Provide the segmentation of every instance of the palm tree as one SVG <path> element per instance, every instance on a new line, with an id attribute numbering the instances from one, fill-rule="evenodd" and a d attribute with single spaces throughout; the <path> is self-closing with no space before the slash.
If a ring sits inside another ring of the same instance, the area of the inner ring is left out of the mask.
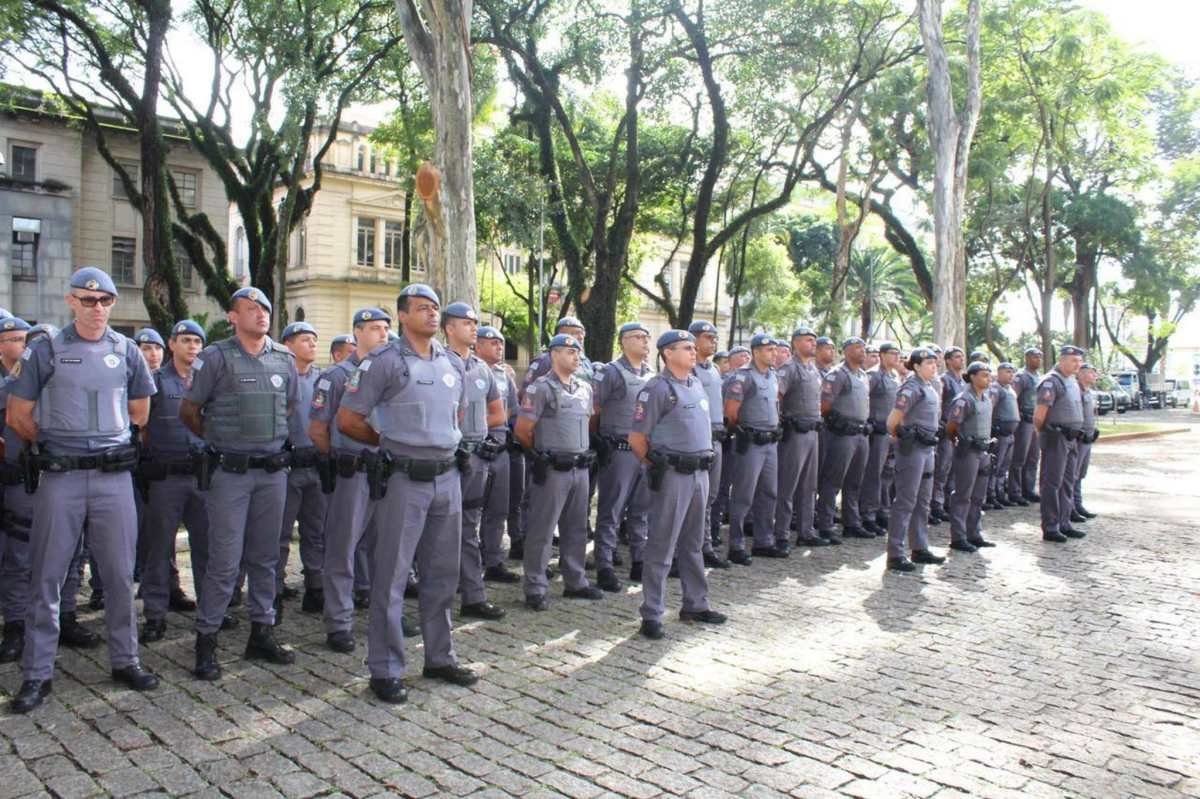
<path id="1" fill-rule="evenodd" d="M 873 246 L 852 252 L 846 288 L 846 300 L 857 307 L 860 323 L 860 335 L 867 340 L 880 331 L 885 321 L 894 330 L 895 324 L 924 312 L 924 302 L 916 280 L 907 262 L 888 246 Z"/>

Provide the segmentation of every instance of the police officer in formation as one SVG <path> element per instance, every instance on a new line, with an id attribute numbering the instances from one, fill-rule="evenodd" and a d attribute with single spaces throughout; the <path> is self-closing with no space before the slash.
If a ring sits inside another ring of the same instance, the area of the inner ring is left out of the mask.
<path id="1" fill-rule="evenodd" d="M 1029 348 L 1024 351 L 1024 366 L 1014 375 L 1013 388 L 1017 395 L 1020 422 L 1014 436 L 1013 451 L 1008 480 L 1008 496 L 1016 505 L 1025 506 L 1040 500 L 1038 493 L 1038 468 L 1040 449 L 1034 418 L 1037 402 L 1037 390 L 1042 378 L 1040 373 L 1043 354 L 1038 348 Z"/>
<path id="2" fill-rule="evenodd" d="M 679 614 L 680 621 L 722 625 L 727 617 L 709 607 L 702 549 L 708 514 L 709 471 L 714 460 L 709 394 L 695 374 L 696 350 L 694 334 L 675 329 L 660 336 L 656 344 L 663 361 L 663 371 L 649 380 L 637 396 L 628 440 L 634 453 L 647 467 L 651 525 L 644 557 L 643 592 L 641 634 L 650 639 L 662 639 L 666 584 L 672 560 L 677 562 L 682 586 L 683 606 Z"/>
<path id="3" fill-rule="evenodd" d="M 624 520 L 630 544 L 631 564 L 629 579 L 633 582 L 642 582 L 643 554 L 647 533 L 648 491 L 641 462 L 629 445 L 629 434 L 632 427 L 634 404 L 653 373 L 648 362 L 649 350 L 649 330 L 637 321 L 620 326 L 617 338 L 622 355 L 599 370 L 594 389 L 595 415 L 591 423 L 597 431 L 598 475 L 596 545 L 597 587 L 613 593 L 622 589 L 612 559 L 618 543 L 618 529 Z"/>
<path id="4" fill-rule="evenodd" d="M 618 589 L 618 527 L 628 530 L 633 580 L 642 582 L 641 635 L 662 639 L 668 575 L 681 578 L 681 621 L 721 625 L 727 618 L 708 606 L 706 569 L 788 556 L 794 530 L 798 546 L 841 544 L 836 525 L 850 538 L 887 534 L 887 570 L 905 572 L 946 560 L 929 548 L 928 525 L 948 510 L 952 549 L 967 552 L 994 545 L 981 533 L 983 511 L 1031 501 L 1029 444 L 1021 445 L 1024 424 L 1037 431 L 1043 538 L 1056 542 L 1084 536 L 1071 525 L 1094 516 L 1082 506 L 1081 486 L 1096 433 L 1093 370 L 1077 347 L 1063 347 L 1056 369 L 1039 379 L 1041 352 L 1030 349 L 1021 373 L 1001 362 L 994 379 L 984 352 L 965 358 L 961 348 L 918 347 L 904 360 L 897 345 L 848 338 L 835 365 L 832 342 L 801 325 L 787 343 L 766 334 L 719 354 L 717 327 L 702 320 L 658 338 L 659 374 L 650 367 L 648 328 L 634 321 L 619 329 L 620 358 L 597 368 L 582 355 L 583 325 L 565 316 L 545 352 L 532 362 L 522 391 L 504 359 L 504 337 L 464 302 L 445 306 L 429 286 L 411 283 L 397 298 L 399 336 L 382 308 L 361 308 L 330 347 L 331 367 L 315 369 L 317 331 L 305 322 L 290 324 L 278 345 L 267 336 L 272 305 L 255 287 L 234 293 L 228 317 L 235 335 L 207 346 L 203 328 L 187 319 L 171 328 L 169 346 L 150 328 L 127 340 L 106 326 L 117 291 L 103 271 L 89 267 L 75 273 L 67 300 L 76 320 L 64 330 L 34 330 L 22 320 L 0 317 L 0 410 L 5 410 L 0 604 L 5 620 L 0 662 L 23 658 L 24 682 L 10 707 L 27 713 L 49 695 L 56 645 L 78 643 L 73 601 L 89 544 L 105 601 L 113 679 L 141 691 L 159 682 L 140 665 L 132 586 L 137 545 L 145 620 L 141 642 L 161 640 L 179 588 L 171 569 L 177 527 L 186 528 L 197 595 L 195 677 L 218 680 L 217 632 L 238 624 L 227 612 L 240 572 L 248 576 L 251 629 L 245 656 L 288 665 L 295 654 L 274 639 L 292 530 L 299 521 L 306 611 L 323 613 L 327 648 L 339 653 L 354 652 L 353 611 L 369 607 L 367 658 L 371 691 L 387 704 L 406 701 L 404 639 L 424 636 L 426 677 L 469 687 L 478 676 L 459 662 L 451 632 L 453 598 L 461 593 L 461 616 L 500 620 L 506 611 L 487 599 L 484 582 L 522 583 L 527 608 L 545 610 L 555 544 L 566 598 L 597 600 Z M 590 496 L 599 465 L 594 586 L 586 575 Z M 405 589 L 418 572 L 419 626 L 404 616 Z M 131 473 L 136 468 L 146 498 L 139 534 Z M 716 553 L 726 507 L 730 522 L 728 561 Z M 505 568 L 504 533 L 525 574 Z"/>

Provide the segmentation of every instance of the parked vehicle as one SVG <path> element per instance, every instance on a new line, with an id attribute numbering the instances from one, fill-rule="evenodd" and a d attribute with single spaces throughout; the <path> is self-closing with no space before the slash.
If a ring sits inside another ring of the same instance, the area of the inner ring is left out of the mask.
<path id="1" fill-rule="evenodd" d="M 1179 407 L 1187 407 L 1191 401 L 1193 386 L 1193 381 L 1187 378 L 1167 380 L 1167 405 L 1172 408 Z"/>
<path id="2" fill-rule="evenodd" d="M 1094 392 L 1096 399 L 1097 415 L 1105 415 L 1114 409 L 1115 405 L 1113 392 L 1097 388 Z"/>
<path id="3" fill-rule="evenodd" d="M 1166 380 L 1160 373 L 1149 373 L 1132 370 L 1124 370 L 1111 373 L 1113 377 L 1119 385 L 1129 393 L 1131 400 L 1131 407 L 1137 410 L 1148 408 L 1165 408 L 1167 399 Z"/>
<path id="4" fill-rule="evenodd" d="M 1097 384 L 1099 408 L 1098 412 L 1102 415 L 1115 409 L 1118 414 L 1122 414 L 1130 409 L 1132 402 L 1129 394 L 1111 375 L 1105 374 L 1100 376 Z"/>

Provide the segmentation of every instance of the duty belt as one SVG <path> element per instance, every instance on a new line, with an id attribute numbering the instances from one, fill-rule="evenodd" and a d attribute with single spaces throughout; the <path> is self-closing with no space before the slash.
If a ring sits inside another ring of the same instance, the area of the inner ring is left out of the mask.
<path id="1" fill-rule="evenodd" d="M 994 436 L 1005 437 L 1013 435 L 1019 423 L 1017 420 L 1005 420 L 994 422 L 992 432 Z"/>
<path id="2" fill-rule="evenodd" d="M 611 449 L 619 451 L 631 451 L 631 447 L 627 439 L 616 436 L 606 435 L 601 435 L 601 438 L 608 444 Z"/>
<path id="3" fill-rule="evenodd" d="M 387 462 L 387 476 L 398 473 L 405 474 L 412 480 L 416 482 L 432 482 L 439 476 L 446 473 L 455 468 L 456 462 L 454 458 L 442 460 L 421 460 L 392 455 Z"/>
<path id="4" fill-rule="evenodd" d="M 590 468 L 596 460 L 595 453 L 590 450 L 582 453 L 557 453 L 547 452 L 539 454 L 555 471 L 569 471 L 579 468 Z"/>
<path id="5" fill-rule="evenodd" d="M 195 474 L 195 465 L 189 456 L 184 460 L 172 460 L 152 459 L 144 460 L 139 464 L 138 471 L 140 476 L 146 480 L 153 481 L 160 481 L 172 476 L 191 476 Z"/>
<path id="6" fill-rule="evenodd" d="M 0 486 L 5 486 L 18 485 L 24 483 L 24 477 L 21 469 L 18 464 L 5 461 L 0 463 Z"/>
<path id="7" fill-rule="evenodd" d="M 723 425 L 712 425 L 712 438 L 715 443 L 722 444 L 729 440 L 729 433 Z"/>
<path id="8" fill-rule="evenodd" d="M 708 471 L 713 465 L 715 458 L 712 454 L 698 455 L 686 455 L 666 454 L 667 463 L 680 474 L 691 474 L 697 471 Z"/>
<path id="9" fill-rule="evenodd" d="M 264 456 L 255 456 L 241 453 L 223 452 L 216 452 L 218 464 L 222 470 L 237 474 L 243 474 L 250 469 L 262 469 L 269 473 L 279 471 L 291 465 L 292 459 L 292 453 L 287 450 Z"/>
<path id="10" fill-rule="evenodd" d="M 1043 429 L 1047 432 L 1059 433 L 1069 440 L 1082 441 L 1087 441 L 1092 435 L 1082 429 L 1071 428 L 1064 425 L 1054 424 L 1046 424 Z"/>
<path id="11" fill-rule="evenodd" d="M 130 471 L 137 465 L 138 451 L 136 447 L 129 445 L 110 448 L 100 452 L 83 455 L 57 455 L 41 453 L 34 456 L 34 463 L 40 471 L 58 473 L 80 470 L 99 470 L 103 472 L 111 472 Z"/>
<path id="12" fill-rule="evenodd" d="M 783 418 L 783 425 L 794 432 L 803 433 L 819 430 L 823 427 L 823 422 L 819 420 L 788 415 Z"/>
<path id="13" fill-rule="evenodd" d="M 751 442 L 757 445 L 766 445 L 776 443 L 780 440 L 781 435 L 778 429 L 759 429 L 746 427 L 739 428 L 750 438 Z"/>
<path id="14" fill-rule="evenodd" d="M 320 454 L 316 447 L 300 447 L 291 450 L 291 460 L 290 465 L 294 468 L 310 468 L 316 466 Z"/>
<path id="15" fill-rule="evenodd" d="M 494 461 L 498 455 L 506 450 L 506 445 L 493 438 L 489 437 L 484 439 L 476 441 L 461 441 L 458 447 L 459 451 L 474 454 L 486 461 Z"/>

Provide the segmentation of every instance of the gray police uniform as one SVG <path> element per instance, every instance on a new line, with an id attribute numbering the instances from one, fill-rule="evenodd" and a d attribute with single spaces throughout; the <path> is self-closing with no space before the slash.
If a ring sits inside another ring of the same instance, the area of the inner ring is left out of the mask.
<path id="1" fill-rule="evenodd" d="M 199 595 L 196 628 L 198 634 L 216 634 L 226 613 L 241 567 L 245 568 L 248 586 L 248 610 L 251 622 L 272 625 L 275 617 L 276 571 L 279 561 L 279 535 L 287 491 L 287 453 L 282 449 L 288 437 L 288 411 L 297 399 L 299 378 L 291 352 L 265 337 L 262 350 L 253 356 L 245 351 L 235 336 L 207 346 L 193 364 L 192 381 L 183 398 L 203 408 L 206 444 L 221 455 L 205 499 L 209 520 L 209 564 Z"/>
<path id="2" fill-rule="evenodd" d="M 1016 395 L 1011 386 L 992 382 L 987 391 L 993 407 L 992 436 L 997 440 L 992 472 L 989 478 L 988 498 L 993 501 L 1005 499 L 1008 495 L 1007 485 L 1013 454 L 1014 438 L 1020 424 L 1020 419 Z"/>
<path id="3" fill-rule="evenodd" d="M 1017 396 L 1020 423 L 1014 435 L 1011 462 L 1008 479 L 1008 495 L 1013 498 L 1026 498 L 1033 495 L 1038 482 L 1038 468 L 1040 449 L 1033 422 L 1034 413 L 1037 402 L 1037 390 L 1042 378 L 1039 373 L 1021 369 L 1016 373 L 1012 384 Z"/>
<path id="4" fill-rule="evenodd" d="M 708 472 L 709 485 L 707 500 L 707 521 L 704 532 L 703 552 L 709 554 L 713 553 L 713 533 L 719 536 L 720 522 L 720 515 L 716 509 L 716 502 L 722 477 L 722 471 L 724 444 L 728 438 L 724 423 L 722 389 L 722 377 L 717 366 L 711 360 L 705 363 L 698 362 L 693 372 L 705 393 L 711 428 L 714 460 Z"/>
<path id="5" fill-rule="evenodd" d="M 508 433 L 509 438 L 508 457 L 509 461 L 508 504 L 506 527 L 510 546 L 523 545 L 525 534 L 525 520 L 527 485 L 527 469 L 526 454 L 513 434 L 520 403 L 514 380 L 513 404 L 509 406 Z"/>
<path id="6" fill-rule="evenodd" d="M 843 362 L 838 368 L 830 371 L 822 382 L 822 400 L 831 402 L 831 413 L 826 420 L 826 428 L 829 432 L 829 447 L 820 481 L 817 508 L 817 524 L 822 535 L 831 536 L 834 527 L 837 495 L 841 493 L 841 517 L 844 530 L 862 529 L 858 506 L 862 480 L 869 454 L 868 431 L 868 420 L 870 412 L 869 384 L 866 372 L 860 369 L 853 371 Z M 834 412 L 841 419 L 841 428 L 834 420 Z"/>
<path id="7" fill-rule="evenodd" d="M 321 490 L 320 479 L 315 465 L 319 454 L 307 432 L 310 419 L 310 407 L 320 372 L 311 365 L 307 373 L 298 375 L 297 389 L 293 411 L 288 416 L 288 443 L 292 449 L 292 465 L 287 477 L 287 491 L 280 531 L 278 561 L 276 572 L 277 591 L 281 591 L 284 585 L 293 531 L 298 521 L 300 544 L 299 550 L 306 591 L 321 591 L 323 586 L 322 573 L 324 558 L 324 525 L 327 508 L 327 497 Z"/>
<path id="8" fill-rule="evenodd" d="M 462 436 L 458 421 L 466 406 L 461 366 L 434 340 L 429 358 L 418 354 L 404 335 L 362 360 L 346 387 L 342 406 L 363 416 L 375 415 L 382 449 L 392 458 L 393 470 L 387 481 L 386 493 L 376 506 L 377 527 L 373 566 L 367 661 L 372 678 L 401 678 L 406 670 L 402 624 L 404 593 L 414 560 L 419 572 L 419 620 L 424 642 L 426 667 L 457 665 L 451 634 L 451 608 L 459 580 L 462 526 L 462 489 L 454 455 Z"/>
<path id="9" fill-rule="evenodd" d="M 1039 435 L 1041 462 L 1039 484 L 1041 523 L 1044 534 L 1071 529 L 1070 516 L 1073 506 L 1070 488 L 1064 488 L 1064 483 L 1073 482 L 1074 463 L 1077 456 L 1076 440 L 1084 428 L 1083 406 L 1080 388 L 1074 376 L 1064 377 L 1055 367 L 1043 378 L 1037 389 L 1037 404 L 1050 407 L 1043 428 Z"/>
<path id="10" fill-rule="evenodd" d="M 136 616 L 132 586 L 137 530 L 131 473 L 132 461 L 120 471 L 103 471 L 97 462 L 101 453 L 131 445 L 128 401 L 150 397 L 155 389 L 147 365 L 132 341 L 108 328 L 97 342 L 81 338 L 72 322 L 53 337 L 38 338 L 22 355 L 22 370 L 9 387 L 10 395 L 34 402 L 41 450 L 59 464 L 44 466 L 33 504 L 30 550 L 31 575 L 23 665 L 25 680 L 51 680 L 58 643 L 60 600 L 67 570 L 80 549 L 85 523 L 88 529 L 90 552 L 105 584 L 105 618 L 112 669 L 138 664 Z"/>
<path id="11" fill-rule="evenodd" d="M 559 529 L 559 559 L 565 587 L 570 590 L 581 590 L 589 586 L 585 573 L 586 527 L 588 508 L 589 421 L 593 411 L 592 388 L 576 376 L 565 386 L 553 372 L 536 380 L 526 388 L 519 416 L 534 420 L 533 440 L 535 452 L 557 460 L 547 468 L 545 481 L 539 485 L 531 473 L 524 557 L 524 591 L 527 596 L 543 596 L 548 588 L 546 571 L 550 556 L 554 527 Z"/>
<path id="12" fill-rule="evenodd" d="M 869 384 L 869 406 L 872 428 L 869 440 L 869 453 L 859 502 L 860 514 L 864 519 L 874 522 L 879 512 L 886 512 L 890 505 L 890 498 L 884 478 L 884 467 L 888 460 L 891 441 L 886 428 L 886 419 L 894 407 L 899 385 L 893 374 L 880 366 L 868 372 Z"/>
<path id="13" fill-rule="evenodd" d="M 953 489 L 953 461 L 954 445 L 944 433 L 937 447 L 932 503 L 933 507 L 949 511 L 949 499 Z M 944 431 L 954 401 L 964 390 L 966 386 L 962 378 L 948 371 L 940 374 L 942 416 L 940 428 Z"/>
<path id="14" fill-rule="evenodd" d="M 778 446 L 778 487 L 775 514 L 774 542 L 778 545 L 787 545 L 793 526 L 804 537 L 810 537 L 814 519 L 816 493 L 818 484 L 819 432 L 822 427 L 820 400 L 822 377 L 814 363 L 804 364 L 793 356 L 778 369 L 781 398 L 780 403 L 784 437 Z"/>
<path id="15" fill-rule="evenodd" d="M 486 462 L 488 480 L 480 530 L 480 545 L 484 569 L 501 565 L 504 559 L 503 538 L 506 520 L 510 511 L 510 477 L 513 459 L 509 447 L 509 429 L 507 425 L 500 425 L 488 429 L 488 436 L 502 448 L 495 458 Z M 517 395 L 516 386 L 507 366 L 502 362 L 490 367 L 498 394 L 504 403 L 506 420 L 511 417 L 517 406 Z M 523 480 L 523 471 L 520 476 Z"/>
<path id="16" fill-rule="evenodd" d="M 1072 507 L 1077 511 L 1083 510 L 1082 497 L 1082 480 L 1086 477 L 1090 463 L 1090 457 L 1093 445 L 1098 436 L 1098 430 L 1096 422 L 1096 409 L 1097 399 L 1095 393 L 1089 389 L 1081 391 L 1084 438 L 1077 443 L 1077 450 L 1075 474 L 1072 495 Z"/>
<path id="17" fill-rule="evenodd" d="M 707 520 L 709 476 L 703 466 L 712 463 L 713 453 L 708 393 L 697 377 L 691 375 L 681 382 L 667 371 L 649 380 L 638 396 L 632 422 L 633 430 L 648 437 L 651 452 L 669 459 L 658 490 L 650 490 L 650 526 L 644 561 L 642 619 L 660 622 L 665 612 L 665 590 L 672 559 L 677 559 L 683 597 L 683 611 L 700 613 L 709 609 L 702 549 Z"/>
<path id="18" fill-rule="evenodd" d="M 989 448 L 993 413 L 992 404 L 986 392 L 979 397 L 969 385 L 954 401 L 948 419 L 958 424 L 958 442 L 953 451 L 953 492 L 950 498 L 951 541 L 975 543 L 982 538 L 980 523 L 991 467 Z"/>
<path id="19" fill-rule="evenodd" d="M 147 619 L 162 620 L 167 613 L 171 586 L 170 562 L 175 552 L 176 535 L 181 521 L 187 530 L 194 585 L 199 589 L 203 586 L 208 564 L 208 517 L 204 493 L 197 489 L 191 455 L 192 450 L 202 448 L 205 442 L 193 434 L 180 420 L 179 409 L 189 381 L 179 374 L 172 359 L 153 375 L 157 391 L 152 399 L 146 434 L 146 453 L 141 471 L 149 486 L 148 500 L 144 512 L 146 547 L 141 574 L 141 587 L 144 613 Z"/>
<path id="20" fill-rule="evenodd" d="M 778 379 L 773 367 L 761 372 L 751 363 L 735 372 L 724 388 L 724 399 L 740 401 L 737 428 L 762 443 L 751 440 L 742 452 L 735 442 L 731 461 L 733 473 L 729 503 L 729 552 L 745 550 L 744 525 L 747 517 L 753 514 L 754 534 L 760 546 L 772 546 L 774 542 L 774 517 L 778 486 L 778 450 L 776 446 L 779 434 Z"/>
<path id="21" fill-rule="evenodd" d="M 379 448 L 354 440 L 339 430 L 334 420 L 345 396 L 346 387 L 360 362 L 356 353 L 320 373 L 310 406 L 309 419 L 329 425 L 331 453 L 337 473 L 334 490 L 328 498 L 324 532 L 324 560 L 321 574 L 324 599 L 324 626 L 327 633 L 352 630 L 354 608 L 353 591 L 370 587 L 368 557 L 360 558 L 359 553 L 369 552 L 375 541 L 376 529 L 374 522 L 376 503 L 371 501 L 362 457 L 363 451 L 374 452 Z"/>
<path id="22" fill-rule="evenodd" d="M 719 448 L 721 452 L 722 467 L 718 482 L 717 498 L 713 502 L 711 524 L 711 535 L 714 540 L 719 540 L 721 523 L 723 519 L 727 518 L 734 473 L 733 462 L 733 449 L 734 443 L 733 430 L 727 430 L 725 440 Z M 722 421 L 725 421 L 723 413 L 725 392 L 728 386 L 738 373 L 734 370 L 727 373 L 721 377 L 721 405 Z"/>
<path id="23" fill-rule="evenodd" d="M 940 417 L 940 392 L 932 382 L 926 382 L 913 373 L 898 390 L 894 409 L 904 414 L 899 425 L 916 430 L 928 443 L 912 438 L 899 441 L 895 448 L 895 495 L 889 515 L 887 554 L 889 558 L 905 557 L 905 543 L 906 537 L 912 552 L 928 550 L 928 518 L 934 473 L 936 438 Z"/>
<path id="24" fill-rule="evenodd" d="M 490 480 L 490 466 L 503 452 L 488 441 L 487 408 L 489 403 L 501 397 L 492 369 L 476 355 L 470 352 L 465 360 L 452 350 L 447 350 L 448 355 L 463 373 L 466 410 L 460 426 L 462 437 L 459 447 L 469 458 L 469 470 L 461 475 L 462 511 L 461 535 L 462 545 L 458 588 L 463 604 L 476 604 L 486 601 L 486 593 L 483 582 L 480 525 Z"/>
<path id="25" fill-rule="evenodd" d="M 599 409 L 599 433 L 611 451 L 609 463 L 599 472 L 596 532 L 596 569 L 613 568 L 613 554 L 617 547 L 617 532 L 624 517 L 626 523 L 632 560 L 634 564 L 642 562 L 647 533 L 648 490 L 642 464 L 629 447 L 628 436 L 632 428 L 634 408 L 638 396 L 653 374 L 646 364 L 635 370 L 627 358 L 623 356 L 617 360 L 604 366 L 595 388 L 596 404 Z"/>

